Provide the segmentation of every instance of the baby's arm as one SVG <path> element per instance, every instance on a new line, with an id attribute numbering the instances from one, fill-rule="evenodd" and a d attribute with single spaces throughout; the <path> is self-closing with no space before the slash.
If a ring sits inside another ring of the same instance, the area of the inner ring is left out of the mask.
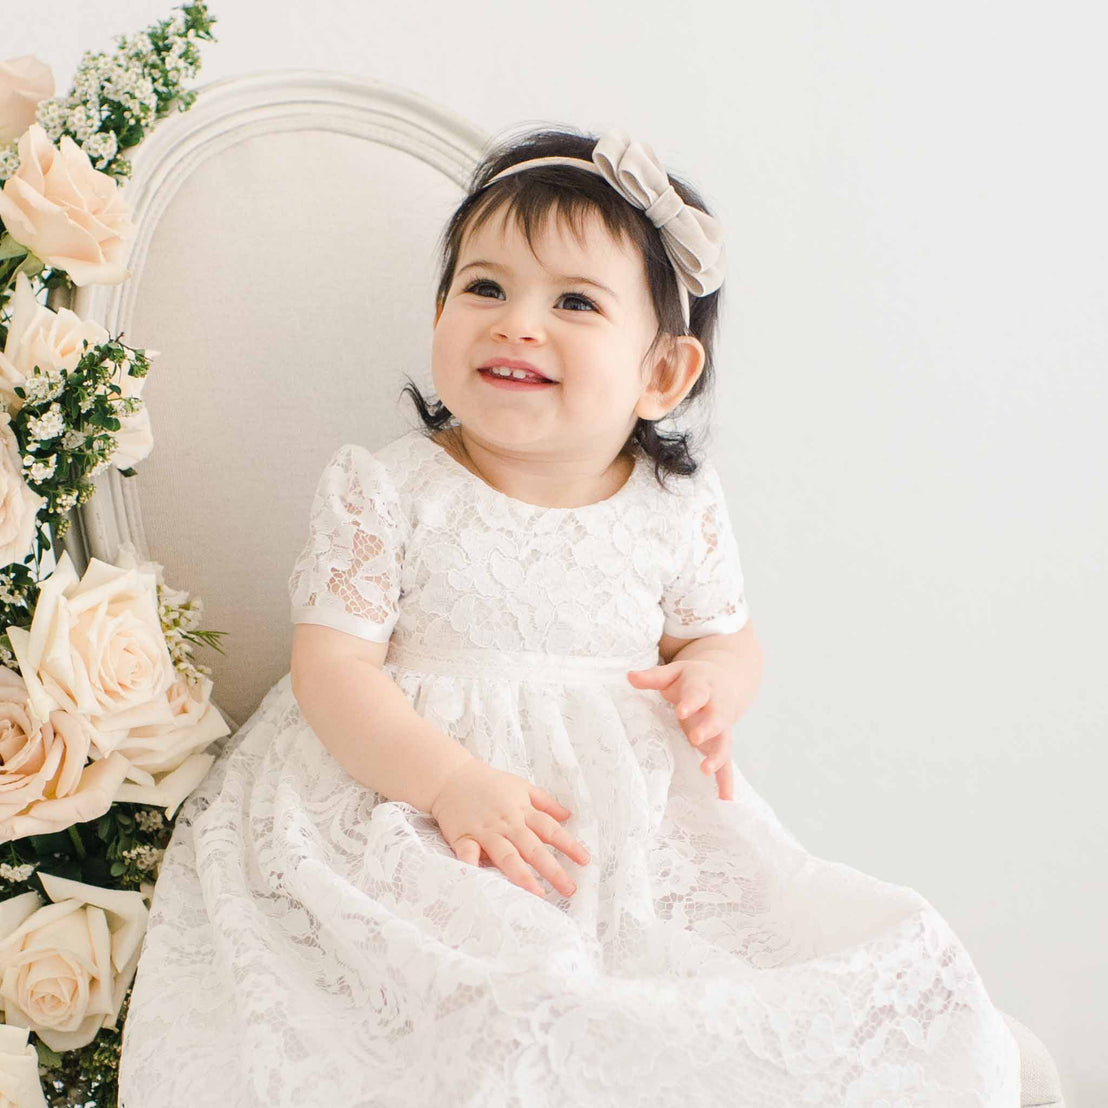
<path id="1" fill-rule="evenodd" d="M 428 814 L 440 787 L 455 770 L 476 759 L 462 745 L 420 716 L 398 685 L 382 668 L 390 643 L 366 640 L 322 625 L 298 622 L 294 627 L 291 672 L 292 689 L 305 720 L 342 767 L 357 781 L 388 799 L 406 802 Z"/>
<path id="2" fill-rule="evenodd" d="M 294 693 L 305 719 L 335 758 L 352 777 L 390 800 L 403 801 L 432 816 L 459 859 L 478 866 L 482 850 L 513 882 L 543 898 L 544 892 L 530 870 L 531 865 L 567 897 L 575 891 L 574 884 L 543 843 L 554 845 L 583 866 L 590 860 L 587 850 L 558 823 L 573 814 L 543 790 L 516 775 L 490 767 L 418 714 L 396 682 L 382 669 L 389 643 L 370 641 L 320 625 L 300 623 L 295 626 L 291 672 Z"/>

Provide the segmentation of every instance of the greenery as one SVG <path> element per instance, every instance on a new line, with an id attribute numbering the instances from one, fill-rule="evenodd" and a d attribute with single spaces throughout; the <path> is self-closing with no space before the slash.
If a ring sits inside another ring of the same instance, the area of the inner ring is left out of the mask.
<path id="1" fill-rule="evenodd" d="M 124 344 L 121 333 L 95 345 L 84 339 L 80 357 L 72 369 L 36 366 L 13 391 L 21 404 L 0 407 L 0 421 L 7 421 L 19 450 L 24 483 L 45 501 L 36 518 L 33 550 L 22 562 L 0 567 L 0 664 L 20 672 L 6 628 L 30 628 L 40 591 L 41 555 L 66 536 L 71 510 L 94 496 L 93 475 L 113 464 L 123 420 L 143 410 L 142 397 L 124 394 L 123 381 L 147 376 L 150 363 L 146 350 Z M 92 166 L 122 184 L 132 172 L 128 152 L 144 140 L 156 123 L 173 111 L 191 108 L 197 94 L 182 85 L 200 69 L 200 41 L 215 41 L 205 0 L 193 0 L 138 34 L 117 36 L 115 52 L 83 54 L 69 94 L 38 102 L 35 119 L 56 146 L 66 136 L 81 147 Z M 32 835 L 0 844 L 0 902 L 32 890 L 51 904 L 39 874 L 46 873 L 100 888 L 151 892 L 175 823 L 155 805 L 115 802 L 101 817 L 50 834 Z M 32 1032 L 44 1097 L 51 1108 L 114 1108 L 118 1099 L 118 1071 L 122 1034 L 132 992 L 128 987 L 114 1028 L 102 1028 L 84 1048 L 57 1053 Z M 157 599 L 161 626 L 173 666 L 192 680 L 212 672 L 192 659 L 193 646 L 203 643 L 223 653 L 218 641 L 223 632 L 198 629 L 202 603 L 158 582 Z M 6 351 L 12 319 L 11 300 L 20 273 L 39 291 L 70 293 L 75 287 L 67 272 L 48 267 L 0 226 L 0 351 Z M 18 141 L 0 145 L 0 185 L 19 169 Z M 136 475 L 130 467 L 118 470 L 124 478 Z"/>

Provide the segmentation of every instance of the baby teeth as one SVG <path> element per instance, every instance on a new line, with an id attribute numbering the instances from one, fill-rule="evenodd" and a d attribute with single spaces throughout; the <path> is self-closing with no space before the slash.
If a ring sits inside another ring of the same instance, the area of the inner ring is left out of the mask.
<path id="1" fill-rule="evenodd" d="M 510 376 L 519 379 L 526 379 L 532 376 L 525 371 L 520 369 L 512 370 L 507 367 L 491 367 L 489 371 L 493 374 L 506 377 Z"/>

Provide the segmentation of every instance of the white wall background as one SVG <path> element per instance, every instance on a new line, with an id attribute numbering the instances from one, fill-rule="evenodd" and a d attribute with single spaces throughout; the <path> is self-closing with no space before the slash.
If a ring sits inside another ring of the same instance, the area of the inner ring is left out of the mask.
<path id="1" fill-rule="evenodd" d="M 685 10 L 660 2 L 526 5 L 510 0 L 361 5 L 333 0 L 211 0 L 218 22 L 197 83 L 264 68 L 329 68 L 394 83 L 444 103 L 491 133 L 523 122 L 572 124 L 595 132 L 616 124 L 650 143 L 670 168 L 699 185 L 725 226 L 730 260 L 712 453 L 724 476 L 767 671 L 758 701 L 735 731 L 737 764 L 810 851 L 921 891 L 960 934 L 997 1005 L 1030 1026 L 1055 1055 L 1069 1108 L 1108 1104 L 1105 820 L 1108 501 L 1108 331 L 1105 10 L 1101 5 L 857 0 L 837 4 L 703 0 Z M 168 0 L 57 0 L 4 13 L 3 57 L 32 52 L 51 64 L 63 92 L 81 55 L 170 14 Z"/>

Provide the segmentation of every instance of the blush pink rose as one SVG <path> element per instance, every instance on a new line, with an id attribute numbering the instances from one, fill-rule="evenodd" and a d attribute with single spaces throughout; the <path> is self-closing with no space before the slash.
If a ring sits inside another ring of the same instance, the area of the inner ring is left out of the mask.
<path id="1" fill-rule="evenodd" d="M 173 722 L 173 713 L 165 695 L 174 682 L 176 673 L 161 625 L 154 573 L 134 568 L 120 568 L 93 557 L 79 580 L 68 551 L 62 553 L 52 573 L 41 582 L 30 630 L 11 625 L 6 630 L 27 688 L 32 719 L 45 721 L 58 706 L 83 715 L 97 733 L 95 741 L 103 753 L 109 753 L 130 728 Z"/>
<path id="2" fill-rule="evenodd" d="M 21 563 L 32 550 L 36 539 L 37 514 L 48 501 L 36 493 L 28 486 L 23 476 L 22 458 L 17 438 L 11 427 L 11 415 L 5 411 L 0 413 L 0 566 Z"/>
<path id="3" fill-rule="evenodd" d="M 38 1054 L 34 1045 L 28 1041 L 30 1029 L 11 1024 L 0 1024 L 0 1106 L 15 1108 L 47 1108 L 38 1070 Z"/>
<path id="4" fill-rule="evenodd" d="M 13 390 L 17 387 L 24 387 L 36 366 L 44 373 L 62 370 L 73 371 L 85 351 L 82 344 L 86 340 L 90 347 L 106 342 L 110 334 L 97 323 L 80 319 L 75 313 L 63 306 L 56 311 L 38 303 L 26 274 L 18 273 L 11 301 L 11 320 L 4 348 L 0 355 L 0 399 L 14 416 L 25 403 Z M 115 434 L 117 447 L 109 461 L 118 468 L 125 469 L 146 458 L 153 449 L 153 438 L 148 411 L 144 404 L 136 413 L 120 416 L 121 427 Z M 122 390 L 115 399 L 140 398 L 148 377 L 131 376 L 122 362 L 110 381 Z M 146 350 L 146 357 L 151 360 L 158 352 Z"/>
<path id="5" fill-rule="evenodd" d="M 42 100 L 52 97 L 55 89 L 53 74 L 49 66 L 31 55 L 25 55 L 0 62 L 0 145 L 15 141 L 35 122 L 37 105 Z"/>
<path id="6" fill-rule="evenodd" d="M 123 283 L 131 274 L 123 265 L 125 242 L 134 230 L 120 188 L 111 176 L 93 168 L 87 154 L 68 135 L 63 135 L 57 148 L 37 122 L 28 128 L 18 142 L 19 167 L 0 190 L 0 218 L 13 239 L 50 266 L 65 270 L 76 285 Z"/>
<path id="7" fill-rule="evenodd" d="M 16 386 L 24 387 L 36 366 L 44 373 L 63 369 L 73 372 L 84 351 L 81 344 L 86 340 L 90 347 L 109 341 L 109 333 L 94 321 L 83 321 L 70 309 L 62 307 L 56 312 L 37 301 L 30 281 L 24 273 L 18 273 L 10 301 L 11 319 L 3 350 L 0 354 L 0 399 L 14 416 L 22 407 L 25 401 L 14 392 Z"/>
<path id="8" fill-rule="evenodd" d="M 6 1024 L 28 1027 L 53 1050 L 61 1052 L 77 1049 L 90 1043 L 102 1027 L 115 1028 L 122 1002 L 136 971 L 149 914 L 143 895 L 138 891 L 106 889 L 39 871 L 49 904 L 34 890 L 0 903 L 0 999 Z"/>
<path id="9" fill-rule="evenodd" d="M 27 688 L 21 677 L 6 666 L 0 666 L 0 844 L 35 834 L 48 834 L 98 817 L 108 811 L 129 768 L 126 758 L 116 753 L 88 764 L 94 733 L 79 715 L 61 709 L 52 711 L 48 720 L 39 726 L 29 717 Z"/>

